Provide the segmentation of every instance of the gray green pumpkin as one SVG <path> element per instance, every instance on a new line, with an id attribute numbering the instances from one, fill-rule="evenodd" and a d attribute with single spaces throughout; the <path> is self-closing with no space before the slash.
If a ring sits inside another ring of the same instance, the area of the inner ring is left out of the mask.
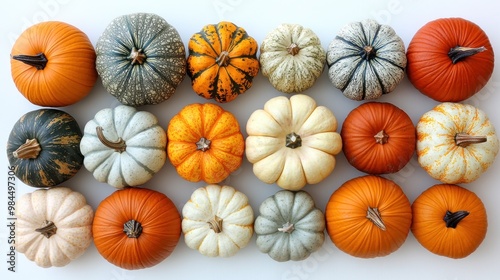
<path id="1" fill-rule="evenodd" d="M 121 16 L 113 20 L 106 28 L 96 43 L 96 68 L 102 80 L 103 85 L 108 92 L 115 97 L 123 104 L 131 106 L 151 105 L 161 103 L 173 95 L 177 87 L 182 81 L 186 73 L 186 54 L 184 45 L 178 31 L 164 19 L 156 14 L 146 13 L 136 13 Z"/>
<path id="2" fill-rule="evenodd" d="M 7 155 L 9 160 L 9 164 L 14 167 L 15 175 L 24 183 L 30 186 L 43 188 L 55 186 L 69 179 L 75 175 L 83 165 L 83 156 L 80 151 L 79 145 L 82 137 L 82 133 L 76 120 L 69 114 L 63 111 L 55 109 L 39 109 L 25 114 L 14 125 L 9 136 L 7 147 Z"/>

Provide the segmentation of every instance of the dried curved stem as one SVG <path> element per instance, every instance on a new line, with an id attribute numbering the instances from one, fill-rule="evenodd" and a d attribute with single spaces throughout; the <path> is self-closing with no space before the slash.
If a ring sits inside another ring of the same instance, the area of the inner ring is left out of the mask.
<path id="1" fill-rule="evenodd" d="M 215 233 L 219 233 L 222 232 L 223 228 L 223 219 L 215 215 L 213 219 L 208 222 L 210 229 L 214 230 Z"/>
<path id="2" fill-rule="evenodd" d="M 48 62 L 48 61 L 44 53 L 40 53 L 36 55 L 16 55 L 12 56 L 12 59 L 20 61 L 26 64 L 34 67 L 38 70 L 43 70 Z"/>
<path id="3" fill-rule="evenodd" d="M 457 63 L 458 62 L 463 59 L 481 52 L 485 51 L 486 49 L 484 46 L 476 48 L 475 48 L 457 46 L 455 47 L 450 49 L 448 53 L 449 58 L 451 59 L 453 64 Z"/>
<path id="4" fill-rule="evenodd" d="M 111 148 L 120 153 L 125 151 L 126 149 L 126 142 L 120 137 L 115 141 L 108 140 L 104 135 L 103 133 L 103 129 L 101 126 L 97 126 L 96 129 L 97 136 L 101 143 L 107 147 Z"/>
<path id="5" fill-rule="evenodd" d="M 386 230 L 386 227 L 383 221 L 380 213 L 377 207 L 368 207 L 367 211 L 367 215 L 366 218 L 367 218 L 372 222 L 379 228 L 384 231 Z"/>
<path id="6" fill-rule="evenodd" d="M 41 233 L 44 237 L 49 238 L 55 234 L 56 234 L 57 230 L 57 228 L 55 224 L 51 221 L 45 220 L 41 227 L 34 230 L 37 232 Z"/>
<path id="7" fill-rule="evenodd" d="M 41 150 L 40 144 L 39 144 L 38 140 L 34 138 L 32 139 L 27 139 L 25 143 L 20 146 L 13 152 L 13 156 L 16 158 L 23 159 L 33 159 L 37 158 Z"/>
<path id="8" fill-rule="evenodd" d="M 457 133 L 455 136 L 455 144 L 458 146 L 462 147 L 466 147 L 471 144 L 474 144 L 487 142 L 487 137 L 485 136 L 473 136 L 466 133 Z"/>

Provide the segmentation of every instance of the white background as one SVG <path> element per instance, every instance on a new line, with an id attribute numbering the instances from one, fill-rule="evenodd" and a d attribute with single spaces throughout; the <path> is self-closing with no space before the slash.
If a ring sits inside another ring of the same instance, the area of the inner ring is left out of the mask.
<path id="1" fill-rule="evenodd" d="M 372 18 L 382 23 L 391 25 L 402 38 L 407 46 L 415 32 L 428 21 L 443 17 L 462 17 L 477 23 L 489 36 L 493 47 L 500 49 L 500 34 L 498 30 L 498 10 L 500 6 L 497 1 L 425 0 L 337 1 L 202 0 L 180 1 L 110 1 L 39 0 L 35 1 L 9 1 L 0 18 L 0 71 L 2 108 L 0 146 L 5 147 L 8 136 L 13 125 L 22 114 L 40 108 L 30 103 L 18 92 L 11 79 L 9 55 L 14 40 L 28 26 L 43 20 L 60 20 L 75 25 L 87 34 L 94 44 L 111 19 L 124 14 L 138 12 L 153 12 L 162 16 L 178 30 L 186 46 L 190 36 L 207 24 L 228 20 L 242 27 L 260 43 L 268 32 L 281 23 L 297 23 L 313 29 L 320 38 L 325 49 L 340 29 L 349 22 Z M 385 279 L 436 279 L 441 280 L 498 279 L 500 250 L 500 210 L 498 181 L 500 162 L 496 161 L 487 173 L 475 182 L 463 186 L 478 194 L 485 204 L 489 216 L 489 228 L 485 239 L 479 248 L 467 258 L 456 260 L 434 255 L 420 246 L 411 233 L 401 248 L 389 256 L 372 259 L 359 259 L 339 251 L 328 238 L 321 249 L 305 261 L 278 263 L 256 249 L 254 236 L 249 245 L 234 256 L 226 259 L 205 257 L 185 245 L 182 238 L 171 256 L 153 268 L 136 271 L 123 270 L 110 264 L 100 256 L 92 244 L 83 256 L 62 268 L 42 269 L 18 253 L 15 274 L 8 271 L 7 257 L 9 232 L 7 226 L 7 182 L 8 162 L 5 154 L 0 160 L 0 180 L 4 185 L 0 190 L 0 226 L 0 254 L 0 279 L 26 279 L 31 276 L 40 279 L 94 279 L 115 280 L 152 279 Z M 265 77 L 259 73 L 252 88 L 232 102 L 221 106 L 238 116 L 244 136 L 246 120 L 253 111 L 262 107 L 269 98 L 284 94 L 276 91 Z M 174 201 L 179 211 L 195 189 L 205 184 L 186 182 L 178 176 L 168 160 L 163 169 L 144 186 L 164 193 Z M 338 118 L 339 128 L 349 111 L 362 103 L 346 98 L 330 84 L 326 70 L 314 86 L 305 92 L 322 105 L 329 107 Z M 253 175 L 251 164 L 245 159 L 242 167 L 224 182 L 247 194 L 257 216 L 259 203 L 277 191 L 279 187 L 262 183 Z M 419 93 L 405 78 L 394 92 L 378 100 L 395 104 L 407 112 L 416 124 L 420 116 L 438 103 Z M 338 164 L 333 173 L 322 183 L 303 188 L 314 197 L 318 207 L 323 210 L 332 192 L 347 180 L 364 174 L 351 167 L 342 153 L 337 156 Z M 117 101 L 104 90 L 99 79 L 90 95 L 75 105 L 61 108 L 74 116 L 82 128 L 101 109 L 118 105 Z M 196 95 L 191 89 L 190 81 L 187 76 L 172 98 L 158 105 L 140 107 L 155 114 L 160 120 L 161 125 L 166 128 L 171 117 L 187 104 L 210 102 Z M 411 202 L 424 190 L 437 183 L 422 170 L 414 157 L 406 167 L 398 173 L 386 176 L 401 185 Z M 497 68 L 485 88 L 465 102 L 482 108 L 490 117 L 494 125 L 500 129 L 499 95 L 500 75 Z M 114 191 L 111 186 L 97 182 L 88 171 L 83 168 L 75 177 L 63 184 L 84 194 L 93 208 Z M 36 190 L 17 181 L 17 196 Z"/>

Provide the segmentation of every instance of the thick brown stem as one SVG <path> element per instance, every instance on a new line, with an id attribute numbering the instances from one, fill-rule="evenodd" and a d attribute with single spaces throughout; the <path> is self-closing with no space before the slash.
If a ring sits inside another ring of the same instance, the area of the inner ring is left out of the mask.
<path id="1" fill-rule="evenodd" d="M 284 223 L 286 224 L 283 224 L 281 228 L 278 228 L 278 231 L 286 233 L 290 233 L 294 231 L 294 225 L 292 223 L 288 222 Z"/>
<path id="2" fill-rule="evenodd" d="M 216 58 L 216 63 L 220 66 L 224 67 L 228 65 L 230 60 L 229 53 L 226 51 L 222 51 L 217 59 Z"/>
<path id="3" fill-rule="evenodd" d="M 457 133 L 455 136 L 455 141 L 456 145 L 462 147 L 466 147 L 471 144 L 474 144 L 487 142 L 487 137 L 485 136 L 473 136 L 466 133 Z"/>
<path id="4" fill-rule="evenodd" d="M 484 46 L 476 48 L 465 47 L 457 46 L 458 47 L 451 48 L 449 52 L 448 53 L 449 58 L 451 59 L 453 64 L 457 63 L 458 62 L 463 59 L 481 52 L 485 51 L 486 49 Z"/>
<path id="5" fill-rule="evenodd" d="M 300 50 L 299 46 L 295 43 L 293 43 L 287 48 L 287 52 L 293 56 L 297 55 L 298 54 Z"/>
<path id="6" fill-rule="evenodd" d="M 378 209 L 379 208 L 370 207 L 369 206 L 367 210 L 367 214 L 366 218 L 367 218 L 372 222 L 379 228 L 384 231 L 386 230 L 386 227 L 383 221 L 380 213 Z"/>
<path id="7" fill-rule="evenodd" d="M 123 232 L 130 238 L 138 238 L 142 233 L 143 229 L 141 223 L 135 220 L 130 220 L 124 224 Z"/>
<path id="8" fill-rule="evenodd" d="M 289 148 L 294 149 L 300 147 L 301 147 L 302 143 L 301 137 L 297 134 L 295 132 L 289 133 L 291 134 L 286 135 L 286 139 L 285 146 Z"/>
<path id="9" fill-rule="evenodd" d="M 139 64 L 139 65 L 143 64 L 146 60 L 146 58 L 147 58 L 142 49 L 138 49 L 134 47 L 133 47 L 129 56 L 128 59 L 131 60 L 131 64 L 134 65 Z"/>
<path id="10" fill-rule="evenodd" d="M 97 136 L 101 143 L 107 147 L 111 148 L 120 153 L 125 151 L 126 149 L 126 142 L 120 137 L 115 141 L 111 141 L 106 138 L 103 133 L 103 129 L 101 126 L 97 126 L 96 129 Z"/>
<path id="11" fill-rule="evenodd" d="M 16 158 L 23 159 L 33 159 L 37 158 L 41 150 L 39 143 L 36 139 L 27 139 L 25 143 L 20 146 L 13 152 L 13 156 Z"/>
<path id="12" fill-rule="evenodd" d="M 46 220 L 42 225 L 40 228 L 35 229 L 35 231 L 41 233 L 44 237 L 49 238 L 57 232 L 57 228 L 53 222 L 51 221 Z"/>
<path id="13" fill-rule="evenodd" d="M 43 70 L 48 62 L 47 58 L 46 57 L 43 53 L 40 53 L 36 55 L 16 55 L 12 56 L 12 59 L 20 61 L 26 64 L 34 67 L 38 70 Z"/>
<path id="14" fill-rule="evenodd" d="M 196 143 L 197 149 L 204 152 L 210 149 L 211 140 L 210 142 L 210 140 L 203 137 Z"/>
<path id="15" fill-rule="evenodd" d="M 210 229 L 214 230 L 215 233 L 219 233 L 222 232 L 223 228 L 223 219 L 217 216 L 214 216 L 214 218 L 208 222 Z"/>
<path id="16" fill-rule="evenodd" d="M 376 143 L 381 144 L 386 144 L 388 142 L 389 136 L 390 135 L 386 134 L 384 130 L 381 130 L 375 135 L 374 136 Z"/>
<path id="17" fill-rule="evenodd" d="M 446 227 L 451 228 L 456 228 L 459 222 L 471 213 L 467 211 L 460 211 L 452 212 L 448 210 L 443 218 L 446 224 Z"/>

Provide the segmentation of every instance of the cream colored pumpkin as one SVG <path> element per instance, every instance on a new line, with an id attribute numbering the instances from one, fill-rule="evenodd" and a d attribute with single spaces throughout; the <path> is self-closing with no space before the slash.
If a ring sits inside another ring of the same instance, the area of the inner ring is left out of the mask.
<path id="1" fill-rule="evenodd" d="M 182 224 L 182 228 L 185 242 L 189 248 L 197 250 L 203 255 L 211 257 L 229 257 L 234 255 L 242 248 L 248 244 L 253 234 L 253 225 L 254 215 L 246 195 L 230 186 L 221 186 L 212 184 L 198 189 L 193 192 L 189 201 L 183 206 L 182 213 L 183 217 Z"/>
<path id="2" fill-rule="evenodd" d="M 278 90 L 286 93 L 301 92 L 313 86 L 313 85 L 322 72 L 325 64 L 326 54 L 317 35 L 310 29 L 297 24 L 282 24 L 268 34 L 261 43 L 259 60 L 260 60 L 262 74 L 269 78 L 270 83 Z"/>
<path id="3" fill-rule="evenodd" d="M 105 182 L 119 189 L 129 186 L 138 186 L 150 180 L 163 166 L 166 161 L 166 147 L 167 139 L 165 130 L 159 125 L 158 120 L 153 114 L 146 111 L 137 111 L 134 107 L 123 105 L 113 108 L 105 108 L 98 112 L 93 119 L 86 124 L 80 145 L 80 149 L 84 157 L 84 165 L 94 176 L 100 182 Z"/>
<path id="4" fill-rule="evenodd" d="M 64 266 L 83 254 L 92 242 L 92 223 L 94 214 L 92 208 L 86 202 L 85 196 L 66 187 L 56 187 L 49 189 L 41 189 L 23 195 L 17 200 L 16 215 L 16 250 L 41 267 Z"/>
<path id="5" fill-rule="evenodd" d="M 447 102 L 439 104 L 421 117 L 417 125 L 417 151 L 418 161 L 431 177 L 445 183 L 451 184 L 468 183 L 478 179 L 481 174 L 487 170 L 494 161 L 499 149 L 499 141 L 493 126 L 485 112 L 471 105 Z"/>
<path id="6" fill-rule="evenodd" d="M 331 110 L 324 106 L 318 106 L 313 98 L 303 94 L 296 94 L 289 99 L 282 96 L 273 98 L 266 102 L 263 109 L 259 109 L 253 112 L 249 118 L 246 127 L 247 134 L 246 143 L 246 157 L 253 165 L 253 173 L 262 181 L 269 184 L 275 183 L 283 189 L 294 190 L 299 190 L 307 184 L 315 184 L 320 182 L 328 176 L 334 169 L 336 161 L 335 156 L 342 150 L 342 142 L 340 134 L 336 132 L 337 126 L 337 121 Z"/>

